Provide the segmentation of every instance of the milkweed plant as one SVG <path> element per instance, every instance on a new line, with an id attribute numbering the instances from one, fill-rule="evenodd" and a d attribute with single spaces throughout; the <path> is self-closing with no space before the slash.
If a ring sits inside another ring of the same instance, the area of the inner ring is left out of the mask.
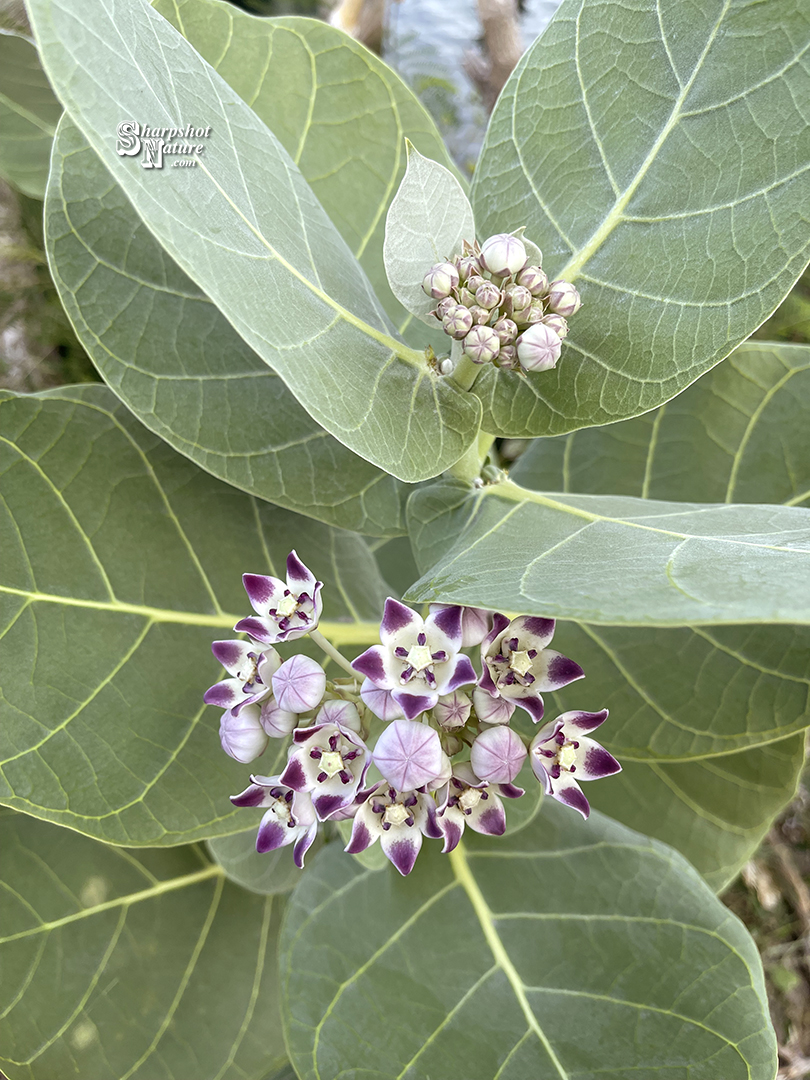
<path id="1" fill-rule="evenodd" d="M 784 299 L 810 259 L 810 16 L 800 0 L 565 1 L 514 71 L 495 106 L 472 178 L 459 174 L 429 116 L 399 75 L 337 28 L 305 17 L 255 18 L 220 0 L 28 0 L 29 27 L 4 13 L 0 43 L 0 174 L 43 206 L 44 244 L 59 299 L 102 381 L 27 394 L 0 391 L 0 880 L 0 1064 L 11 1080 L 331 1080 L 360 1076 L 383 1080 L 775 1080 L 776 1054 L 760 959 L 748 931 L 718 900 L 795 791 L 810 717 L 810 350 L 750 337 Z"/>

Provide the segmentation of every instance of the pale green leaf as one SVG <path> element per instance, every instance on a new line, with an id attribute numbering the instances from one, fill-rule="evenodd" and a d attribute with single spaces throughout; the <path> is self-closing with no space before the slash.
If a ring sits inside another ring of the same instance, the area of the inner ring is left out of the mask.
<path id="1" fill-rule="evenodd" d="M 406 313 L 389 288 L 382 255 L 386 212 L 406 169 L 405 140 L 406 136 L 419 151 L 455 171 L 436 125 L 412 91 L 393 70 L 349 35 L 319 20 L 294 17 L 256 18 L 221 0 L 153 0 L 153 6 L 168 19 L 270 128 L 294 160 L 328 214 L 364 268 L 388 315 L 413 347 L 444 340 L 438 327 L 433 335 Z"/>
<path id="2" fill-rule="evenodd" d="M 463 453 L 478 432 L 480 405 L 437 376 L 423 354 L 401 344 L 359 264 L 286 151 L 257 115 L 145 0 L 136 0 L 113 12 L 104 0 L 32 0 L 30 14 L 46 72 L 67 109 L 148 227 L 179 266 L 202 288 L 245 340 L 281 377 L 316 421 L 355 452 L 407 481 L 437 475 Z M 134 158 L 117 155 L 114 134 L 122 118 L 137 116 L 143 125 L 205 125 L 212 130 L 193 168 L 145 168 Z"/>
<path id="3" fill-rule="evenodd" d="M 135 852 L 109 847 L 7 810 L 0 817 L 4 880 L 0 888 L 0 962 L 2 966 L 0 1060 L 14 1080 L 49 1080 L 71 1076 L 111 1080 L 260 1080 L 284 1062 L 275 956 L 280 902 L 250 894 L 228 883 L 218 866 L 208 863 L 195 848 Z"/>
<path id="4" fill-rule="evenodd" d="M 40 64 L 35 46 L 22 35 L 0 30 L 0 154 L 0 175 L 25 194 L 37 198 L 43 198 L 47 181 L 51 146 L 62 108 L 52 91 Z"/>
<path id="5" fill-rule="evenodd" d="M 692 868 L 674 851 L 595 814 L 586 824 L 568 809 L 547 803 L 532 826 L 502 839 L 474 837 L 446 858 L 428 843 L 410 877 L 404 881 L 392 870 L 375 874 L 362 870 L 331 847 L 322 853 L 289 901 L 282 936 L 283 1015 L 291 1058 L 302 1080 L 325 1080 L 342 1074 L 408 1080 L 456 1076 L 471 1080 L 599 1080 L 607 1075 L 659 1080 L 773 1080 L 777 1050 L 769 1020 L 760 962 L 754 943 L 737 919 L 717 901 Z"/>
<path id="6" fill-rule="evenodd" d="M 256 850 L 256 836 L 261 815 L 257 815 L 255 823 L 250 829 L 231 835 L 208 841 L 208 847 L 211 855 L 230 880 L 250 891 L 264 895 L 286 894 L 298 884 L 307 867 L 303 871 L 294 864 L 291 845 L 260 855 Z M 320 845 L 317 839 L 305 858 L 309 866 Z"/>
<path id="7" fill-rule="evenodd" d="M 717 893 L 729 883 L 758 848 L 779 812 L 794 797 L 805 760 L 805 732 L 800 732 L 788 738 L 744 751 L 678 763 L 623 761 L 623 771 L 608 782 L 588 784 L 587 791 L 591 805 L 632 828 L 642 829 L 648 834 L 676 848 L 690 860 Z M 610 745 L 606 724 L 604 742 Z"/>
<path id="8" fill-rule="evenodd" d="M 422 290 L 422 280 L 431 267 L 461 254 L 462 241 L 475 241 L 475 225 L 471 206 L 457 178 L 444 166 L 422 155 L 408 143 L 408 161 L 407 170 L 387 213 L 383 254 L 390 288 L 406 309 L 428 325 L 436 326 L 436 317 L 430 314 L 437 303 Z"/>
<path id="9" fill-rule="evenodd" d="M 318 426 L 282 381 L 241 338 L 216 307 L 157 243 L 79 130 L 66 115 L 59 125 L 45 213 L 46 238 L 51 270 L 62 301 L 83 344 L 107 383 L 145 425 L 213 475 L 250 493 L 336 526 L 377 534 L 392 535 L 403 530 L 399 482 L 356 455 Z"/>
<path id="10" fill-rule="evenodd" d="M 479 489 L 448 479 L 415 491 L 408 501 L 410 534 L 420 566 L 429 571 L 407 593 L 409 600 L 450 602 L 615 625 L 706 625 L 730 623 L 810 623 L 810 511 L 798 507 L 733 505 L 665 502 L 618 496 L 547 494 L 529 491 L 508 480 Z"/>
<path id="11" fill-rule="evenodd" d="M 484 403 L 484 430 L 516 436 L 550 435 L 638 415 L 671 398 L 724 357 L 765 320 L 787 294 L 810 257 L 806 218 L 810 192 L 810 16 L 804 0 L 711 0 L 686 6 L 676 0 L 638 0 L 631 5 L 597 0 L 564 0 L 545 32 L 518 64 L 494 111 L 471 194 L 479 228 L 490 233 L 524 227 L 543 250 L 548 276 L 574 280 L 584 299 L 555 371 L 524 377 L 485 368 L 474 388 Z"/>
<path id="12" fill-rule="evenodd" d="M 209 652 L 212 639 L 231 637 L 235 620 L 251 611 L 240 582 L 243 571 L 284 574 L 284 559 L 292 546 L 325 583 L 323 632 L 337 644 L 376 640 L 383 587 L 364 539 L 328 528 L 256 500 L 210 477 L 141 426 L 105 387 L 95 385 L 28 396 L 2 395 L 0 453 L 0 670 L 4 671 L 0 712 L 0 802 L 101 839 L 134 846 L 172 844 L 245 830 L 246 818 L 227 799 L 244 788 L 250 768 L 236 764 L 221 751 L 217 734 L 220 711 L 202 706 L 202 693 L 222 672 Z"/>

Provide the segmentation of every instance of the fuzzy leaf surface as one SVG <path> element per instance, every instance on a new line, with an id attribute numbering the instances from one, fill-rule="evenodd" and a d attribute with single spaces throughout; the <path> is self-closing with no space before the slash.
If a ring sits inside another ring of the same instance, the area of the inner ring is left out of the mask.
<path id="1" fill-rule="evenodd" d="M 133 852 L 99 843 L 6 809 L 0 815 L 5 885 L 0 890 L 0 961 L 2 965 L 0 1061 L 14 1080 L 47 1080 L 74 1075 L 103 1080 L 189 1080 L 261 1080 L 285 1061 L 275 960 L 280 913 L 279 901 L 252 895 L 227 882 L 221 870 L 193 847 Z M 227 986 L 227 993 L 212 993 L 214 986 Z"/>
<path id="2" fill-rule="evenodd" d="M 112 10 L 104 0 L 33 0 L 29 11 L 45 69 L 60 99 L 146 224 L 172 258 L 200 286 L 249 345 L 279 374 L 313 418 L 353 451 L 406 481 L 437 475 L 459 457 L 475 437 L 479 425 L 480 403 L 437 377 L 423 355 L 400 342 L 365 273 L 286 150 L 255 113 L 172 26 L 143 0 Z M 124 116 L 142 117 L 137 123 L 182 129 L 203 124 L 212 129 L 194 168 L 143 169 L 133 158 L 118 156 L 113 135 Z"/>
<path id="3" fill-rule="evenodd" d="M 595 0 L 564 0 L 545 32 L 519 62 L 494 110 L 471 195 L 481 233 L 515 230 L 522 225 L 543 250 L 548 276 L 574 280 L 584 299 L 556 370 L 526 378 L 486 368 L 474 386 L 484 405 L 484 430 L 517 437 L 551 435 L 635 416 L 669 400 L 724 357 L 765 320 L 787 294 L 810 257 L 806 222 L 810 205 L 810 16 L 804 0 L 704 0 L 687 8 L 676 0 L 640 0 L 628 5 Z"/>
<path id="4" fill-rule="evenodd" d="M 282 379 L 261 360 L 202 291 L 159 245 L 74 123 L 66 116 L 59 124 L 45 213 L 47 245 L 51 270 L 62 301 L 84 345 L 106 382 L 147 427 L 211 474 L 249 493 L 338 527 L 385 535 L 402 531 L 401 483 L 349 450 L 317 424 L 295 398 Z"/>
<path id="5" fill-rule="evenodd" d="M 40 64 L 35 46 L 21 34 L 0 31 L 0 126 L 2 133 L 0 144 L 0 175 L 25 194 L 40 199 L 44 196 L 48 173 L 51 144 L 63 108 L 54 95 Z"/>
<path id="6" fill-rule="evenodd" d="M 220 711 L 202 704 L 202 693 L 222 675 L 210 652 L 211 640 L 233 637 L 234 622 L 251 610 L 240 581 L 243 571 L 284 575 L 285 556 L 293 546 L 325 583 L 323 632 L 337 644 L 375 640 L 383 587 L 364 539 L 320 525 L 256 500 L 212 478 L 142 427 L 108 389 L 98 385 L 23 396 L 0 394 L 0 545 L 4 553 L 0 573 L 0 668 L 4 673 L 0 715 L 0 802 L 101 839 L 134 846 L 174 844 L 242 831 L 247 821 L 227 798 L 244 788 L 249 771 L 222 753 L 217 734 Z"/>
<path id="7" fill-rule="evenodd" d="M 459 1074 L 467 1080 L 597 1080 L 607 1074 L 666 1080 L 772 1080 L 776 1065 L 775 1039 L 769 1022 L 759 956 L 747 932 L 678 853 L 596 814 L 585 824 L 568 809 L 547 802 L 533 823 L 514 835 L 500 839 L 473 837 L 447 858 L 430 844 L 404 882 L 393 870 L 369 873 L 328 847 L 289 900 L 281 941 L 283 1016 L 291 1058 L 302 1080 L 317 1080 L 353 1072 L 410 1080 Z M 436 976 L 425 984 L 424 970 Z"/>

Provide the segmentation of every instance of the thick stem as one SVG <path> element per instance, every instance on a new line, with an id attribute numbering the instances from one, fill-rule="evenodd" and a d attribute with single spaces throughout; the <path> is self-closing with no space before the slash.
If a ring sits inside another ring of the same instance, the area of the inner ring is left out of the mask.
<path id="1" fill-rule="evenodd" d="M 462 457 L 448 470 L 449 474 L 461 480 L 471 483 L 480 477 L 482 468 L 495 437 L 486 432 L 479 432 L 477 441 L 471 445 Z"/>
<path id="2" fill-rule="evenodd" d="M 340 653 L 338 649 L 334 646 L 316 629 L 311 629 L 308 634 L 311 640 L 319 646 L 323 651 L 326 654 L 338 664 L 354 678 L 356 678 L 356 674 L 352 668 L 349 661 Z"/>
<path id="3" fill-rule="evenodd" d="M 478 376 L 481 370 L 481 365 L 477 365 L 468 357 L 461 353 L 455 364 L 454 368 L 449 378 L 459 386 L 461 390 L 469 391 L 472 387 Z"/>

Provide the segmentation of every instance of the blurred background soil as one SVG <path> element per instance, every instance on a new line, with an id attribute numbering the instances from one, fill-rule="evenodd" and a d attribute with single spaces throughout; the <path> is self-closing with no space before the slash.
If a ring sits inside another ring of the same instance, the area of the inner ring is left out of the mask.
<path id="1" fill-rule="evenodd" d="M 489 110 L 523 49 L 540 33 L 557 7 L 557 0 L 341 0 L 328 6 L 320 0 L 240 0 L 239 6 L 258 15 L 298 14 L 331 19 L 376 50 L 405 78 L 433 116 L 460 168 L 470 175 L 482 143 Z M 810 1079 L 810 772 L 808 768 L 793 802 L 784 810 L 758 852 L 721 898 L 751 931 L 763 958 L 773 1022 L 780 1042 L 780 1080 Z M 42 202 L 21 195 L 0 180 L 0 387 L 29 393 L 62 384 L 97 380 L 97 376 L 62 309 L 47 267 L 42 235 Z M 763 339 L 810 344 L 810 273 L 805 273 L 781 307 L 753 336 Z"/>

